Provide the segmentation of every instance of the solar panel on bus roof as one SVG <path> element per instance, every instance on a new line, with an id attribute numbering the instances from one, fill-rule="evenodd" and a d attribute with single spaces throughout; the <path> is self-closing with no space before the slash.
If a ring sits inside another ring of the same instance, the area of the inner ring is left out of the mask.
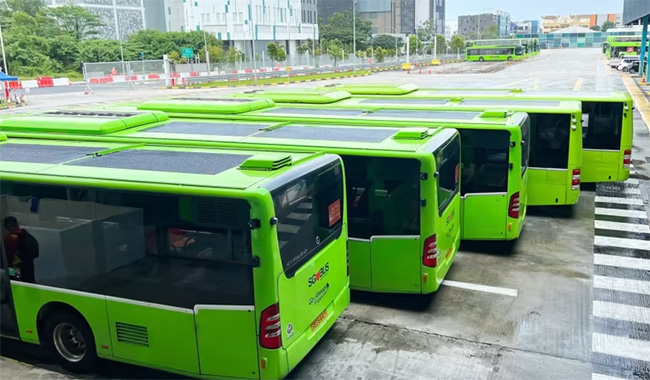
<path id="1" fill-rule="evenodd" d="M 178 100 L 199 101 L 214 102 L 235 103 L 242 104 L 240 103 L 260 102 L 256 99 L 238 98 L 226 98 L 204 97 L 179 97 L 177 98 L 173 98 L 173 100 Z"/>
<path id="2" fill-rule="evenodd" d="M 411 118 L 414 119 L 443 119 L 466 120 L 471 120 L 480 115 L 480 112 L 460 112 L 438 111 L 403 110 L 394 110 L 380 109 L 372 112 L 364 116 L 372 118 L 390 117 L 392 118 L 399 117 L 407 119 Z"/>
<path id="3" fill-rule="evenodd" d="M 364 113 L 364 110 L 347 109 L 333 108 L 302 108 L 282 107 L 280 108 L 275 108 L 263 111 L 264 114 L 285 114 L 289 115 L 293 114 L 298 115 L 325 116 L 358 116 Z"/>
<path id="4" fill-rule="evenodd" d="M 185 122 L 175 121 L 160 126 L 147 129 L 141 132 L 147 133 L 151 132 L 158 133 L 192 134 L 230 136 L 246 136 L 257 132 L 272 125 L 272 124 L 216 123 L 190 122 Z"/>
<path id="5" fill-rule="evenodd" d="M 21 144 L 13 144 L 9 143 L 0 145 L 0 161 L 35 163 L 52 164 L 58 164 L 75 159 L 104 150 L 109 149 L 104 147 L 73 146 L 57 145 Z"/>
<path id="6" fill-rule="evenodd" d="M 119 118 L 135 116 L 143 115 L 145 113 L 139 112 L 125 112 L 119 111 L 120 112 L 105 111 L 73 111 L 62 110 L 58 111 L 51 111 L 43 113 L 44 115 L 55 116 L 72 116 L 91 117 L 114 118 Z"/>
<path id="7" fill-rule="evenodd" d="M 156 150 L 125 150 L 101 156 L 91 157 L 67 164 L 67 165 L 136 170 L 212 175 L 217 174 L 237 166 L 251 156 L 247 155 L 223 154 Z"/>
<path id="8" fill-rule="evenodd" d="M 399 104 L 434 105 L 443 105 L 449 101 L 445 99 L 429 99 L 407 98 L 392 99 L 374 98 L 368 98 L 360 101 L 360 103 L 377 104 Z"/>
<path id="9" fill-rule="evenodd" d="M 381 142 L 388 138 L 397 132 L 397 129 L 381 128 L 355 128 L 349 127 L 345 128 L 319 127 L 295 125 L 291 125 L 267 131 L 254 136 L 257 137 L 278 138 L 289 139 L 316 140 L 346 142 Z"/>
<path id="10" fill-rule="evenodd" d="M 501 105 L 504 106 L 529 106 L 533 107 L 537 106 L 554 107 L 559 107 L 560 103 L 559 101 L 545 100 L 518 100 L 496 99 L 464 99 L 462 102 L 463 105 L 490 106 L 494 105 L 495 106 Z"/>
<path id="11" fill-rule="evenodd" d="M 480 89 L 471 90 L 463 89 L 438 89 L 432 90 L 422 89 L 421 92 L 429 93 L 429 92 L 438 94 L 443 95 L 447 95 L 444 93 L 452 93 L 460 95 L 466 94 L 477 95 L 486 95 L 505 94 L 509 93 L 513 90 L 507 89 L 494 89 L 490 90 L 488 89 L 484 90 Z"/>

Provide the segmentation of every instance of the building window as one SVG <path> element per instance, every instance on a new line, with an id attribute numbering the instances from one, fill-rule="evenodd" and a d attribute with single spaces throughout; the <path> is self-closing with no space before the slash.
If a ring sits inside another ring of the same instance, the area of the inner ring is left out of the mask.
<path id="1" fill-rule="evenodd" d="M 171 15 L 171 7 L 168 7 L 168 15 Z"/>
<path id="2" fill-rule="evenodd" d="M 194 6 L 198 7 L 198 1 L 195 1 L 194 4 Z"/>

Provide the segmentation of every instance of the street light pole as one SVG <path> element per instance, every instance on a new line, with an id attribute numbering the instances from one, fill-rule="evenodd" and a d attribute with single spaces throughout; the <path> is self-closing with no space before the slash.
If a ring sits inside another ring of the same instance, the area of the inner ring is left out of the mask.
<path id="1" fill-rule="evenodd" d="M 353 72 L 356 76 L 356 0 L 353 0 L 353 52 Z"/>
<path id="2" fill-rule="evenodd" d="M 253 13 L 252 0 L 249 0 L 251 34 L 252 50 L 252 58 L 253 66 L 254 82 L 256 86 L 258 82 L 257 76 L 256 61 L 255 39 L 255 30 L 253 24 Z"/>
<path id="3" fill-rule="evenodd" d="M 2 52 L 3 57 L 4 73 L 7 75 L 9 75 L 7 67 L 7 63 L 5 51 L 3 38 L 1 26 L 1 22 L 0 25 L 0 44 Z"/>
<path id="4" fill-rule="evenodd" d="M 212 75 L 211 74 L 210 60 L 207 42 L 207 39 L 206 32 L 202 25 L 201 26 L 202 31 L 203 29 L 204 39 L 204 43 L 205 53 L 207 68 L 208 76 Z"/>

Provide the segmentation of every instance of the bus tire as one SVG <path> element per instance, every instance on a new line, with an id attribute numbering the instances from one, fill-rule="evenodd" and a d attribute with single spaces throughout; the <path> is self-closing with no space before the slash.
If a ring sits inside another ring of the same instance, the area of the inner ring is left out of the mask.
<path id="1" fill-rule="evenodd" d="M 95 342 L 92 331 L 85 320 L 80 316 L 75 313 L 67 311 L 57 311 L 46 319 L 44 327 L 44 341 L 47 352 L 64 368 L 69 371 L 77 373 L 84 373 L 91 372 L 96 368 L 97 360 L 97 356 Z"/>
<path id="2" fill-rule="evenodd" d="M 484 62 L 484 57 L 479 57 L 478 61 L 479 59 L 479 62 Z"/>
<path id="3" fill-rule="evenodd" d="M 507 61 L 513 61 L 513 57 L 512 56 L 508 56 Z"/>

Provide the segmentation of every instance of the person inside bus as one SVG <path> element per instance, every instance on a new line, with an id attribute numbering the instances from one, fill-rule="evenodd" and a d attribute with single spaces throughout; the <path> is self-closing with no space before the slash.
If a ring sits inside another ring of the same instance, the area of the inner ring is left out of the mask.
<path id="1" fill-rule="evenodd" d="M 3 226 L 7 233 L 4 238 L 5 252 L 8 264 L 18 270 L 18 278 L 24 282 L 35 283 L 35 277 L 34 260 L 39 256 L 39 248 L 37 240 L 28 232 L 20 226 L 17 219 L 12 216 L 6 216 L 3 221 Z"/>

